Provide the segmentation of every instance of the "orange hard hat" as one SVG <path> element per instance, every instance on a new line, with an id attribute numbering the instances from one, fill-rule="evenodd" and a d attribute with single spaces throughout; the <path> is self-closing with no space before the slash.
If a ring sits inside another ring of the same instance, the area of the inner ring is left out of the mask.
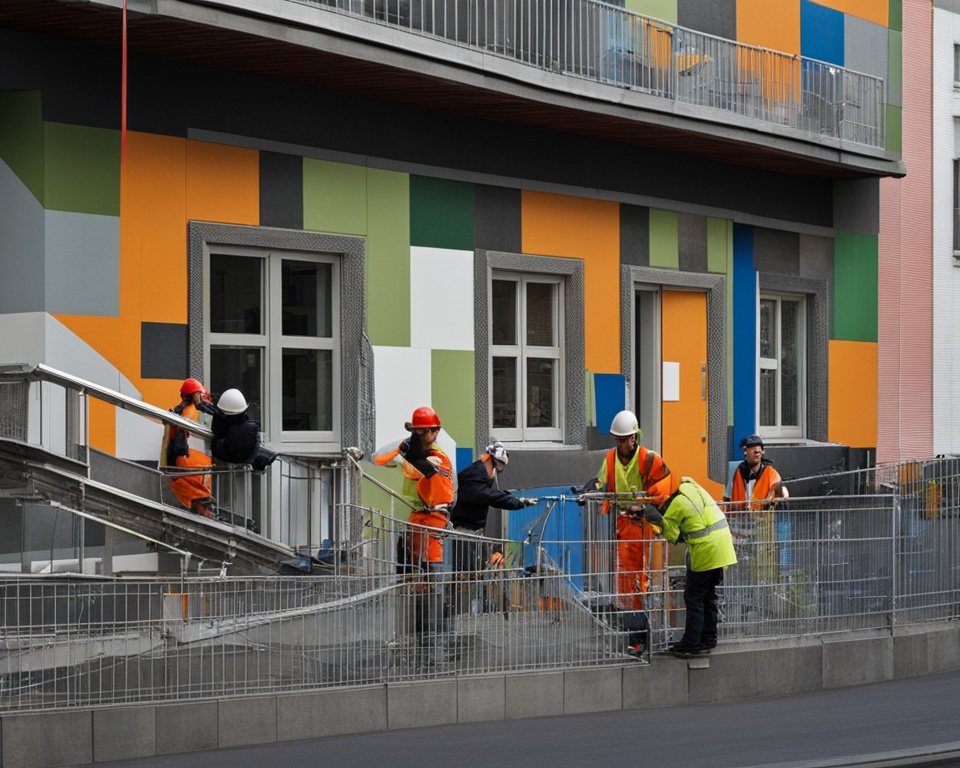
<path id="1" fill-rule="evenodd" d="M 191 395 L 197 392 L 206 393 L 206 390 L 203 384 L 195 378 L 188 378 L 183 381 L 180 390 L 181 397 Z"/>
<path id="2" fill-rule="evenodd" d="M 408 430 L 434 427 L 441 428 L 441 422 L 435 411 L 430 406 L 424 406 L 418 408 L 414 411 L 410 422 L 405 425 Z"/>
<path id="3" fill-rule="evenodd" d="M 646 489 L 646 495 L 652 499 L 654 504 L 659 507 L 678 490 L 680 482 L 679 476 L 671 473 Z"/>

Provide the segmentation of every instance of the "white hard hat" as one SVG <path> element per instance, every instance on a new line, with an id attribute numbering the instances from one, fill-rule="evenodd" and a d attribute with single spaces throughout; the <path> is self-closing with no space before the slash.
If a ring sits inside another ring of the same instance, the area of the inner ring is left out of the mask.
<path id="1" fill-rule="evenodd" d="M 500 441 L 496 441 L 496 442 L 486 447 L 486 451 L 493 460 L 505 466 L 509 460 L 508 454 L 504 446 Z"/>
<path id="2" fill-rule="evenodd" d="M 227 414 L 237 414 L 242 413 L 247 410 L 248 405 L 242 393 L 236 389 L 229 389 L 221 394 L 217 404 L 220 410 Z"/>
<path id="3" fill-rule="evenodd" d="M 612 435 L 619 437 L 625 437 L 637 434 L 639 433 L 639 426 L 637 418 L 634 413 L 628 410 L 623 410 L 616 414 L 612 421 L 609 431 Z"/>

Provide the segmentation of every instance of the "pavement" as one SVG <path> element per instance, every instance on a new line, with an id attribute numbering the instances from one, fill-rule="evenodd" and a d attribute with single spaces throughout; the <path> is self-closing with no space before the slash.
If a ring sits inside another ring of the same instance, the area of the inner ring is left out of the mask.
<path id="1" fill-rule="evenodd" d="M 433 727 L 308 740 L 97 764 L 125 768 L 264 768 L 268 766 L 327 766 L 334 768 L 576 768 L 593 766 L 635 768 L 802 768 L 925 766 L 960 766 L 960 671 L 780 698 L 711 705 L 699 705 Z"/>

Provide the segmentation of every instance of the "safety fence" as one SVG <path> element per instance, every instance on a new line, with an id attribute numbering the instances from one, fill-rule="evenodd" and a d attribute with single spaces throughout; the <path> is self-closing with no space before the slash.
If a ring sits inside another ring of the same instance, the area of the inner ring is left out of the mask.
<path id="1" fill-rule="evenodd" d="M 300 0 L 308 4 L 366 18 L 384 24 L 508 58 L 542 69 L 643 92 L 657 97 L 701 106 L 807 132 L 876 148 L 884 147 L 884 80 L 809 58 L 781 53 L 707 35 L 595 0 Z"/>
<path id="2" fill-rule="evenodd" d="M 644 572 L 625 573 L 615 537 L 616 516 L 601 514 L 603 495 L 541 495 L 537 505 L 504 515 L 502 538 L 420 528 L 372 509 L 343 505 L 344 529 L 360 532 L 351 545 L 316 552 L 328 575 L 260 577 L 192 577 L 136 579 L 10 578 L 0 580 L 0 711 L 195 699 L 434 678 L 629 663 L 657 663 L 655 653 L 677 638 L 683 627 L 683 547 L 668 547 L 659 537 L 644 543 Z M 949 459 L 792 481 L 792 498 L 772 509 L 727 510 L 739 562 L 727 570 L 720 597 L 720 642 L 746 637 L 777 638 L 954 619 L 960 614 L 960 459 Z M 416 558 L 416 536 L 443 535 L 444 562 L 426 568 Z M 804 485 L 823 485 L 828 495 L 798 496 Z"/>

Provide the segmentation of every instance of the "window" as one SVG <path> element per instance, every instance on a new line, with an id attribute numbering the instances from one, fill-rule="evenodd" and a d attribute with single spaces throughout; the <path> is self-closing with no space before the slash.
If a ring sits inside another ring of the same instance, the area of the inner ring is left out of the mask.
<path id="1" fill-rule="evenodd" d="M 953 164 L 953 253 L 955 259 L 960 259 L 960 159 L 954 159 Z"/>
<path id="2" fill-rule="evenodd" d="M 243 392 L 271 442 L 319 446 L 338 443 L 340 360 L 339 259 L 329 255 L 227 246 L 210 247 L 208 267 L 209 303 L 208 337 L 209 349 L 209 386 L 215 393 L 234 386 Z"/>
<path id="3" fill-rule="evenodd" d="M 563 281 L 559 276 L 492 272 L 490 291 L 491 329 L 491 434 L 499 439 L 509 441 L 559 441 L 563 439 L 564 365 L 562 345 L 563 334 Z"/>
<path id="4" fill-rule="evenodd" d="M 954 44 L 954 88 L 960 88 L 960 44 Z"/>
<path id="5" fill-rule="evenodd" d="M 759 423 L 762 434 L 768 437 L 799 437 L 803 435 L 805 348 L 805 301 L 803 297 L 784 295 L 762 294 L 760 300 L 759 329 Z"/>

